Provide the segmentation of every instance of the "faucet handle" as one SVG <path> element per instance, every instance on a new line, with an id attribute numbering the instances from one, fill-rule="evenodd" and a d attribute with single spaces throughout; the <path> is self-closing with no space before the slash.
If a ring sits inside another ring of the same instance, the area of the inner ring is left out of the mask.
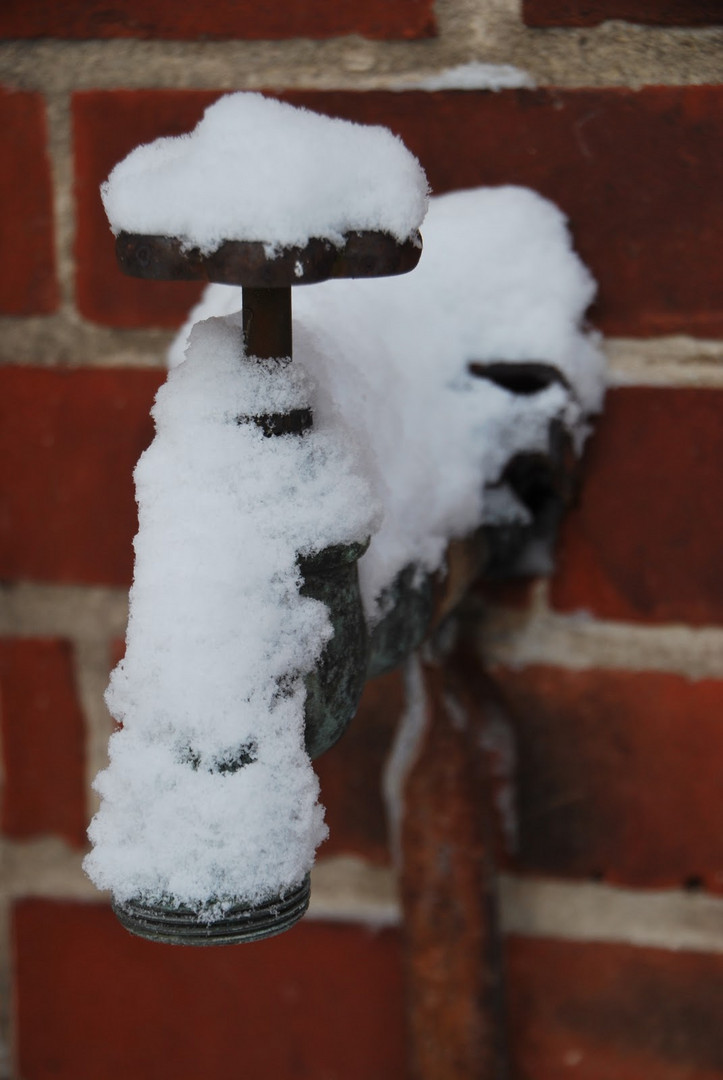
<path id="1" fill-rule="evenodd" d="M 116 239 L 116 256 L 121 269 L 128 275 L 151 280 L 200 281 L 243 286 L 243 324 L 248 355 L 257 358 L 292 357 L 291 287 L 296 285 L 317 283 L 332 278 L 395 276 L 415 269 L 422 252 L 421 235 L 417 232 L 409 239 L 400 242 L 390 234 L 378 231 L 355 231 L 345 234 L 343 243 L 337 246 L 328 239 L 312 238 L 303 246 L 279 247 L 259 241 L 228 240 L 206 255 L 197 247 L 187 248 L 180 237 L 121 232 Z"/>
<path id="2" fill-rule="evenodd" d="M 130 276 L 155 280 L 197 280 L 256 288 L 277 288 L 316 283 L 333 278 L 348 278 L 390 276 L 406 273 L 417 265 L 422 251 L 422 242 L 419 232 L 401 243 L 388 233 L 377 231 L 358 231 L 345 234 L 343 244 L 337 245 L 328 239 L 312 238 L 303 246 L 279 247 L 260 241 L 227 240 L 207 255 L 197 247 L 188 248 L 179 237 L 120 233 L 116 241 L 116 256 L 121 269 Z"/>

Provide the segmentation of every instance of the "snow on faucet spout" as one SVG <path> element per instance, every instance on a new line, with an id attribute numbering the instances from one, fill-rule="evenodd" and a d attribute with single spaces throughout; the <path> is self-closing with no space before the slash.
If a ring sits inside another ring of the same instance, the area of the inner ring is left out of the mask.
<path id="1" fill-rule="evenodd" d="M 311 867 L 316 847 L 326 835 L 315 776 L 303 747 L 304 675 L 313 667 L 331 631 L 324 606 L 299 594 L 298 554 L 319 550 L 329 544 L 365 539 L 374 525 L 374 500 L 337 434 L 319 427 L 303 437 L 268 438 L 249 417 L 306 403 L 309 382 L 296 365 L 244 364 L 241 328 L 233 318 L 202 322 L 193 333 L 186 360 L 159 391 L 153 411 L 157 434 L 135 472 L 140 523 L 125 657 L 113 673 L 106 700 L 112 713 L 124 727 L 111 738 L 111 765 L 96 781 L 104 802 L 89 831 L 95 847 L 85 866 L 97 884 L 111 888 L 117 901 L 178 902 L 218 917 L 232 902 L 256 905 L 299 884 Z"/>
<path id="2" fill-rule="evenodd" d="M 304 745 L 305 683 L 333 633 L 327 606 L 304 590 L 304 567 L 325 551 L 363 550 L 379 522 L 378 503 L 349 438 L 338 425 L 320 420 L 311 430 L 271 433 L 279 415 L 311 416 L 315 388 L 305 369 L 286 356 L 249 356 L 240 315 L 203 321 L 192 333 L 185 359 L 158 393 L 153 410 L 157 436 L 138 464 L 135 476 L 140 521 L 125 656 L 112 675 L 106 702 L 121 727 L 110 740 L 110 765 L 95 781 L 103 802 L 88 831 L 94 847 L 84 866 L 97 886 L 111 890 L 121 922 L 158 939 L 204 943 L 267 936 L 302 914 L 315 850 L 326 834 L 316 780 Z M 289 246 L 320 241 L 342 246 L 350 230 L 383 232 L 398 242 L 413 241 L 427 205 L 427 183 L 420 165 L 391 132 L 324 118 L 256 95 L 239 94 L 215 103 L 192 135 L 140 147 L 116 167 L 102 191 L 113 231 L 171 236 L 185 249 L 210 253 L 226 241 L 262 241 L 269 260 Z M 245 915 L 254 915 L 249 933 L 242 929 Z M 236 930 L 225 932 L 230 917 L 236 918 Z"/>

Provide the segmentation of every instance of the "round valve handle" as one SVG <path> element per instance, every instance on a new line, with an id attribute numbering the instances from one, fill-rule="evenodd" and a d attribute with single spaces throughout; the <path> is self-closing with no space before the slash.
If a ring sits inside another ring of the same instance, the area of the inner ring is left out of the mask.
<path id="1" fill-rule="evenodd" d="M 275 252 L 273 244 L 256 241 L 227 240 L 211 253 L 205 255 L 197 248 L 184 247 L 182 240 L 177 237 L 120 233 L 116 241 L 116 256 L 121 269 L 130 276 L 155 280 L 196 280 L 261 288 L 273 288 L 316 283 L 332 278 L 392 276 L 411 271 L 418 263 L 423 248 L 419 232 L 402 243 L 387 233 L 376 231 L 361 231 L 347 234 L 341 247 L 325 239 L 310 239 L 306 245 L 280 248 Z"/>
<path id="2" fill-rule="evenodd" d="M 243 286 L 243 323 L 248 355 L 263 358 L 292 356 L 291 309 L 291 286 L 316 283 L 333 278 L 392 276 L 412 271 L 421 257 L 422 243 L 419 233 L 401 243 L 389 234 L 377 231 L 349 232 L 340 247 L 325 239 L 311 239 L 306 245 L 282 248 L 277 251 L 260 241 L 226 241 L 210 254 L 204 254 L 197 248 L 184 248 L 181 238 L 120 232 L 116 241 L 116 256 L 121 269 L 128 275 L 151 280 L 202 281 Z"/>

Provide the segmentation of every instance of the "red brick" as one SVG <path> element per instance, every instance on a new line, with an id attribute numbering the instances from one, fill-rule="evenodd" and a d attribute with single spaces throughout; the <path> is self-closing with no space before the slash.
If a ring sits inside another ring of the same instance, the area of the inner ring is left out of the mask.
<path id="1" fill-rule="evenodd" d="M 5 0 L 0 15 L 0 36 L 21 38 L 48 37 L 75 39 L 139 38 L 197 40 L 232 38 L 249 39 L 325 38 L 355 33 L 373 39 L 412 39 L 429 37 L 436 33 L 433 0 L 368 0 L 364 5 L 345 0 L 289 0 L 285 3 L 268 3 L 263 0 L 247 0 L 242 4 L 221 0 L 203 3 L 198 0 L 181 4 L 168 0 L 124 0 L 122 6 L 113 8 L 97 0 L 64 0 L 63 4 L 48 0 L 41 0 L 29 5 L 22 0 Z"/>
<path id="2" fill-rule="evenodd" d="M 78 699 L 74 676 L 72 646 L 63 640 L 0 640 L 0 723 L 4 780 L 0 810 L 0 821 L 4 835 L 20 840 L 48 834 L 59 836 L 75 846 L 84 846 L 86 825 L 84 720 Z"/>
<path id="3" fill-rule="evenodd" d="M 720 556 L 720 539 L 723 534 L 723 507 L 719 495 L 723 481 L 723 394 L 722 390 L 646 388 L 617 389 L 609 395 L 587 455 L 578 506 L 568 514 L 562 528 L 558 556 L 558 571 L 552 582 L 552 604 L 561 611 L 584 609 L 606 618 L 650 622 L 680 621 L 694 625 L 723 622 L 723 567 Z"/>
<path id="4" fill-rule="evenodd" d="M 331 834 L 319 853 L 323 856 L 354 854 L 380 865 L 388 864 L 390 858 L 386 815 L 382 793 L 383 771 L 399 721 L 404 709 L 404 693 L 402 673 L 398 670 L 367 684 L 356 715 L 344 736 L 330 751 L 313 763 L 321 781 L 321 800 L 326 808 L 326 820 Z"/>
<path id="5" fill-rule="evenodd" d="M 197 949 L 153 944 L 127 935 L 104 905 L 28 900 L 16 906 L 14 917 L 17 1000 L 16 1013 L 19 1071 L 26 1080 L 151 1080 L 172 1076 L 176 1080 L 238 1080 L 317 1080 L 401 1080 L 405 1075 L 401 961 L 395 932 L 372 932 L 357 926 L 304 923 L 278 938 L 234 948 Z"/>
<path id="6" fill-rule="evenodd" d="M 574 672 L 548 667 L 532 667 L 520 670 L 497 667 L 490 672 L 503 709 L 514 732 L 516 747 L 516 808 L 519 845 L 514 859 L 518 869 L 574 877 L 600 876 L 611 882 L 643 886 L 680 885 L 692 878 L 719 890 L 723 885 L 723 840 L 719 819 L 723 765 L 723 680 L 690 681 L 678 675 L 597 670 Z"/>
<path id="7" fill-rule="evenodd" d="M 644 24 L 663 25 L 692 26 L 723 23 L 723 11 L 719 0 L 522 0 L 524 22 L 532 27 L 567 26 L 595 26 L 608 19 L 620 19 Z"/>
<path id="8" fill-rule="evenodd" d="M 127 585 L 132 575 L 132 540 L 137 524 L 132 478 L 135 462 L 153 435 L 149 411 L 155 391 L 164 376 L 158 371 L 7 368 L 0 368 L 0 488 L 5 496 L 0 521 L 0 575 L 6 579 Z"/>
<path id="9" fill-rule="evenodd" d="M 479 185 L 520 184 L 531 186 L 559 204 L 570 219 L 577 248 L 599 281 L 601 298 L 593 310 L 595 322 L 609 334 L 646 335 L 686 332 L 712 336 L 723 334 L 723 270 L 719 256 L 723 233 L 718 194 L 723 186 L 723 156 L 720 152 L 723 88 L 690 86 L 650 88 L 484 92 L 292 92 L 285 99 L 329 114 L 392 127 L 419 157 L 436 192 Z M 102 215 L 97 189 L 114 163 L 140 141 L 189 129 L 215 95 L 198 91 L 93 91 L 73 97 L 77 153 L 79 302 L 87 317 L 113 326 L 174 325 L 181 321 L 196 292 L 186 285 L 124 281 L 112 265 L 112 238 Z"/>
<path id="10" fill-rule="evenodd" d="M 124 658 L 126 650 L 126 642 L 125 638 L 116 638 L 110 641 L 109 651 L 110 667 L 113 668 Z"/>
<path id="11" fill-rule="evenodd" d="M 15 91 L 0 87 L 0 204 L 0 252 L 2 256 L 2 273 L 0 277 L 0 314 L 21 316 L 52 313 L 58 306 L 54 240 L 52 183 L 47 148 L 47 130 L 44 100 L 41 94 Z"/>
<path id="12" fill-rule="evenodd" d="M 647 949 L 618 945 L 511 938 L 507 948 L 507 974 L 513 1063 L 512 1074 L 515 1080 L 555 1080 L 572 1075 L 578 1080 L 718 1080 L 723 1073 L 723 1041 L 719 1023 L 723 1010 L 723 956 Z"/>

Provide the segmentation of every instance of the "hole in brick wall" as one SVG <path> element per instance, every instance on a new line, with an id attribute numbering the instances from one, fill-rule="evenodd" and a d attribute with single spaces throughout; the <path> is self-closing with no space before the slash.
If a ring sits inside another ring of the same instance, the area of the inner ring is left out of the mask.
<path id="1" fill-rule="evenodd" d="M 704 885 L 703 878 L 698 875 L 690 875 L 684 879 L 683 886 L 688 891 L 698 891 L 702 889 Z"/>

